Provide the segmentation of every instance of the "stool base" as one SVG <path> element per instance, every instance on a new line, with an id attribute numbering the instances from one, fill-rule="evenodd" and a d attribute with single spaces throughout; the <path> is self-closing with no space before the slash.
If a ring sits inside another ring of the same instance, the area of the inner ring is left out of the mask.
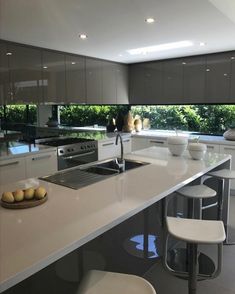
<path id="1" fill-rule="evenodd" d="M 167 261 L 169 266 L 174 270 L 180 272 L 188 272 L 187 252 L 186 248 L 178 248 L 168 251 L 168 259 Z M 215 270 L 215 265 L 213 261 L 206 255 L 200 252 L 199 253 L 198 264 L 199 274 L 210 276 Z M 175 273 L 175 277 L 176 276 L 183 279 L 188 279 L 187 277 L 183 277 Z M 204 280 L 207 278 L 199 277 L 198 276 L 198 280 Z"/>

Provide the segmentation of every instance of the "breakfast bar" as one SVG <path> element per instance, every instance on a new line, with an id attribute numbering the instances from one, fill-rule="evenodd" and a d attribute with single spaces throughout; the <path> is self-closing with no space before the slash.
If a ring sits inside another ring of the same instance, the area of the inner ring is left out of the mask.
<path id="1" fill-rule="evenodd" d="M 172 156 L 167 148 L 157 147 L 151 147 L 126 155 L 125 159 L 141 160 L 150 164 L 110 177 L 104 180 L 76 190 L 33 178 L 1 186 L 0 193 L 33 187 L 43 186 L 47 189 L 48 200 L 43 205 L 29 209 L 11 210 L 0 207 L 0 293 L 20 282 L 76 249 L 138 213 L 184 186 L 201 177 L 210 171 L 222 168 L 230 168 L 232 156 L 208 152 L 203 160 L 192 160 L 187 150 L 182 157 Z M 228 196 L 223 209 L 227 208 Z M 225 226 L 227 223 L 227 213 L 225 213 Z"/>

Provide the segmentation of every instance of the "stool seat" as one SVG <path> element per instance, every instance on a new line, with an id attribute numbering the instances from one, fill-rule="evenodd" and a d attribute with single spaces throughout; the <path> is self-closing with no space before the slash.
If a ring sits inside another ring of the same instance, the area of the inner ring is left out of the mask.
<path id="1" fill-rule="evenodd" d="M 221 169 L 221 170 L 210 172 L 209 171 L 208 175 L 219 178 L 220 179 L 235 179 L 235 171 L 233 170 L 225 169 Z"/>
<path id="2" fill-rule="evenodd" d="M 222 221 L 218 221 L 191 219 L 178 218 L 172 217 L 167 217 L 167 225 L 169 233 L 174 237 L 189 243 L 206 244 L 217 244 L 222 243 L 225 239 L 225 233 L 224 226 Z"/>
<path id="3" fill-rule="evenodd" d="M 142 278 L 134 275 L 125 274 L 94 270 L 90 270 L 85 277 L 80 286 L 77 294 L 156 294 L 155 290 L 149 282 Z"/>
<path id="4" fill-rule="evenodd" d="M 183 196 L 191 198 L 195 198 L 199 199 L 215 197 L 216 195 L 216 191 L 205 185 L 202 184 L 200 185 L 186 186 L 178 190 L 177 193 Z"/>

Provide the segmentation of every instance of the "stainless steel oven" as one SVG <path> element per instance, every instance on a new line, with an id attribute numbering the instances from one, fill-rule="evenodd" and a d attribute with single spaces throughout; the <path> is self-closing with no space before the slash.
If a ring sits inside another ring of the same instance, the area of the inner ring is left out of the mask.
<path id="1" fill-rule="evenodd" d="M 58 170 L 62 170 L 84 164 L 96 161 L 98 160 L 98 146 L 97 141 L 89 139 L 79 138 L 69 138 L 57 137 L 59 138 L 41 139 L 36 141 L 35 143 L 51 146 L 57 147 Z"/>

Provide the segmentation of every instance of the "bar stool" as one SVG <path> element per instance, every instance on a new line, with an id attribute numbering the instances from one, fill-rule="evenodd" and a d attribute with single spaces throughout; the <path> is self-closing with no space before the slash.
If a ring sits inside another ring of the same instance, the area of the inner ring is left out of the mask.
<path id="1" fill-rule="evenodd" d="M 173 236 L 178 239 L 187 243 L 189 248 L 188 280 L 188 294 L 196 294 L 198 274 L 198 253 L 197 249 L 199 244 L 218 244 L 218 257 L 217 268 L 209 278 L 214 278 L 218 276 L 221 271 L 222 261 L 222 250 L 223 242 L 225 239 L 225 234 L 223 222 L 221 221 L 200 220 L 196 219 L 187 219 L 171 217 L 167 217 L 166 223 L 168 232 Z M 165 259 L 164 263 L 167 270 L 174 274 L 174 270 L 167 264 L 167 260 Z M 166 252 L 164 255 L 167 256 Z"/>
<path id="2" fill-rule="evenodd" d="M 211 198 L 216 196 L 216 191 L 205 185 L 201 184 L 199 185 L 185 186 L 177 191 L 178 194 L 186 198 L 188 203 L 188 215 L 187 217 L 191 219 L 195 218 L 196 213 L 195 208 L 196 201 L 199 201 L 200 207 L 199 215 L 199 219 L 203 218 L 202 217 L 202 200 L 204 199 Z M 168 255 L 168 238 L 165 238 L 165 242 L 164 246 L 165 246 L 166 257 L 165 257 L 168 261 L 172 268 L 175 268 L 174 275 L 182 277 L 182 273 L 184 273 L 184 276 L 187 277 L 188 257 L 189 248 L 177 248 L 170 250 Z M 199 272 L 203 277 L 205 276 L 209 277 L 215 268 L 214 262 L 206 255 L 200 252 L 198 260 L 199 260 Z M 167 217 L 167 206 L 166 208 L 165 217 Z"/>
<path id="3" fill-rule="evenodd" d="M 230 245 L 235 244 L 234 240 L 233 242 L 228 241 L 229 235 L 228 229 L 229 221 L 229 213 L 230 199 L 230 195 L 229 186 L 230 180 L 235 179 L 235 172 L 234 170 L 226 169 L 222 169 L 217 171 L 209 172 L 207 175 L 215 178 L 222 181 L 221 191 L 220 192 L 218 196 L 218 201 L 219 203 L 217 213 L 217 219 L 222 220 L 223 220 L 225 226 L 226 236 L 225 244 Z M 225 209 L 223 213 L 223 211 L 225 198 L 225 192 L 226 188 L 228 189 L 228 194 L 226 211 Z"/>
<path id="4" fill-rule="evenodd" d="M 109 272 L 96 270 L 92 270 L 88 272 L 88 273 L 82 281 L 79 287 L 77 294 L 156 294 L 156 293 L 152 285 L 146 280 L 140 277 L 133 275 L 119 273 Z"/>

